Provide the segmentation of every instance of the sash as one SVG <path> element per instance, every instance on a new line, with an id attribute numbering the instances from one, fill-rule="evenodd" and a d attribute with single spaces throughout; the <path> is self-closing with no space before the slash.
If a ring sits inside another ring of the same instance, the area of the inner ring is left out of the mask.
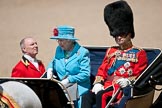
<path id="1" fill-rule="evenodd" d="M 108 53 L 109 60 L 112 59 L 113 59 L 111 64 L 112 64 L 110 68 L 108 70 L 108 75 L 111 75 L 122 66 L 127 62 L 138 62 L 137 56 L 137 52 L 139 52 L 139 50 L 134 48 L 131 49 L 127 51 L 121 51 L 117 49 L 113 49 L 112 47 Z M 112 56 L 109 56 L 110 55 Z"/>

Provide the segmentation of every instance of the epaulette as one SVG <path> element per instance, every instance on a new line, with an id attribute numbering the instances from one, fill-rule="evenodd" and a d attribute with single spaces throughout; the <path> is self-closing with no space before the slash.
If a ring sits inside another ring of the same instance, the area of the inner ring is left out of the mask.
<path id="1" fill-rule="evenodd" d="M 112 46 L 108 48 L 107 51 L 107 56 L 109 54 L 110 50 L 115 50 L 119 48 L 119 46 Z"/>
<path id="2" fill-rule="evenodd" d="M 109 48 L 113 48 L 118 49 L 120 47 L 118 46 L 112 46 Z"/>
<path id="3" fill-rule="evenodd" d="M 139 47 L 134 46 L 131 48 L 138 49 L 139 51 L 143 50 L 143 49 Z"/>
<path id="4" fill-rule="evenodd" d="M 110 47 L 107 51 L 107 55 L 106 53 L 108 60 L 109 63 L 110 58 L 114 56 L 115 56 L 116 52 L 115 54 L 116 50 L 120 47 L 118 46 L 114 46 Z"/>

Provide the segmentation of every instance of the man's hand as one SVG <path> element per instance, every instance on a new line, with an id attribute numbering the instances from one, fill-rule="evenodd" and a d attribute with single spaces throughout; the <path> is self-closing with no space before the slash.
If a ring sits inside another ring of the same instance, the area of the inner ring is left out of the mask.
<path id="1" fill-rule="evenodd" d="M 119 79 L 115 82 L 119 84 L 121 88 L 123 88 L 131 84 L 131 82 L 126 78 L 121 78 Z"/>
<path id="2" fill-rule="evenodd" d="M 99 83 L 97 83 L 93 86 L 92 91 L 93 92 L 96 94 L 100 91 L 104 89 L 103 85 Z"/>

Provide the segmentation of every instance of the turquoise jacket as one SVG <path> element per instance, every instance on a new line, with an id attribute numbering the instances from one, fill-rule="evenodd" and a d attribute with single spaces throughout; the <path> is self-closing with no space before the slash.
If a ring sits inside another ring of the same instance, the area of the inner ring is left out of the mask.
<path id="1" fill-rule="evenodd" d="M 71 53 L 70 56 L 66 61 L 65 63 L 65 58 L 64 51 L 59 45 L 56 49 L 55 56 L 54 56 L 52 61 L 49 63 L 48 68 L 53 68 L 53 72 L 57 72 L 57 74 L 60 80 L 67 76 L 68 79 L 70 83 L 77 83 L 78 85 L 78 92 L 79 96 L 80 96 L 86 92 L 90 89 L 90 62 L 89 51 L 85 48 L 81 46 L 76 42 L 74 48 Z"/>

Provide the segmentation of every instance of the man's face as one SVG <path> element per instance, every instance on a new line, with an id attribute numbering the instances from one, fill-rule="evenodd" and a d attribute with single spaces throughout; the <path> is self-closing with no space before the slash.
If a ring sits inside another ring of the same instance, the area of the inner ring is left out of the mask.
<path id="1" fill-rule="evenodd" d="M 38 53 L 38 46 L 36 40 L 35 40 L 32 38 L 27 38 L 26 40 L 25 38 L 24 45 L 23 51 L 25 52 L 25 54 L 29 55 L 34 58 L 35 58 L 35 57 Z"/>
<path id="2" fill-rule="evenodd" d="M 125 45 L 129 42 L 131 41 L 131 37 L 129 33 L 128 35 L 122 35 L 116 36 L 114 37 L 116 42 L 119 46 Z"/>

